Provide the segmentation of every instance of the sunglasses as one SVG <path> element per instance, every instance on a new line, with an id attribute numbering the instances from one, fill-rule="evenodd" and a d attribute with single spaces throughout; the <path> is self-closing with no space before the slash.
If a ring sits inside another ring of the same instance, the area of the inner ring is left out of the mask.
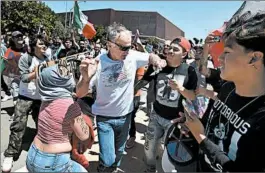
<path id="1" fill-rule="evenodd" d="M 14 36 L 14 38 L 23 38 L 23 35 L 16 35 L 18 36 Z"/>
<path id="2" fill-rule="evenodd" d="M 116 45 L 119 49 L 119 50 L 123 51 L 127 51 L 131 49 L 132 46 L 131 45 L 129 46 L 123 46 L 111 41 L 110 42 Z"/>
<path id="3" fill-rule="evenodd" d="M 193 48 L 197 51 L 203 51 L 203 48 L 198 46 L 196 46 Z"/>
<path id="4" fill-rule="evenodd" d="M 47 42 L 40 42 L 39 44 L 38 42 L 38 46 L 44 46 L 48 47 L 50 44 Z"/>

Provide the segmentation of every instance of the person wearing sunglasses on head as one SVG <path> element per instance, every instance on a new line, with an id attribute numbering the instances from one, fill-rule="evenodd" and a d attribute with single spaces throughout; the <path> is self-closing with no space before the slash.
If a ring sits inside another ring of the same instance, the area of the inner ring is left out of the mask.
<path id="1" fill-rule="evenodd" d="M 166 63 L 165 61 L 160 59 L 157 55 L 139 52 L 137 51 L 131 50 L 132 34 L 121 24 L 114 23 L 107 28 L 107 40 L 108 52 L 100 54 L 97 58 L 99 62 L 97 71 L 95 75 L 95 84 L 97 93 L 95 102 L 92 106 L 92 113 L 96 115 L 100 150 L 99 160 L 100 160 L 98 171 L 103 172 L 113 171 L 119 166 L 128 135 L 132 112 L 134 107 L 134 82 L 136 74 L 136 70 L 140 67 L 147 65 L 148 63 L 152 64 L 158 69 L 165 67 Z M 82 75 L 80 80 L 77 85 L 76 93 L 79 98 L 87 95 L 89 86 L 88 79 L 91 76 L 88 76 L 86 70 L 80 69 Z M 80 66 L 86 66 L 87 63 L 85 59 Z"/>
<path id="2" fill-rule="evenodd" d="M 6 172 L 10 171 L 12 167 L 13 161 L 18 159 L 21 150 L 22 144 L 22 139 L 26 129 L 27 125 L 28 115 L 31 110 L 32 112 L 32 116 L 37 129 L 38 116 L 41 102 L 38 88 L 36 82 L 36 67 L 41 63 L 46 62 L 50 60 L 45 55 L 47 48 L 45 44 L 46 40 L 42 36 L 38 35 L 31 38 L 29 43 L 30 45 L 31 53 L 27 53 L 23 54 L 19 60 L 19 64 L 18 64 L 20 75 L 21 80 L 19 84 L 19 93 L 16 105 L 15 106 L 15 110 L 13 122 L 11 123 L 10 128 L 11 132 L 9 138 L 9 143 L 7 148 L 4 153 L 5 157 L 2 166 L 2 171 Z"/>
<path id="3" fill-rule="evenodd" d="M 265 52 L 265 28 L 264 24 L 265 16 L 265 1 L 245 1 L 239 9 L 228 23 L 222 38 L 225 44 L 224 52 L 219 58 L 221 66 L 221 78 L 225 80 L 229 81 L 222 86 L 217 98 L 214 102 L 209 114 L 203 116 L 201 121 L 193 112 L 188 109 L 184 116 L 186 120 L 185 124 L 199 144 L 200 154 L 198 171 L 209 172 L 215 171 L 222 172 L 263 172 L 265 168 L 264 160 L 265 148 L 265 62 L 264 58 Z"/>
<path id="4" fill-rule="evenodd" d="M 164 143 L 165 135 L 172 124 L 171 120 L 175 119 L 179 112 L 183 110 L 181 103 L 183 99 L 195 100 L 195 90 L 197 86 L 197 76 L 194 68 L 190 66 L 185 63 L 182 63 L 184 58 L 187 56 L 191 48 L 189 41 L 183 37 L 178 37 L 171 42 L 166 58 L 167 66 L 158 73 L 154 75 L 144 76 L 142 80 L 147 82 L 154 81 L 153 89 L 153 93 L 155 100 L 153 104 L 153 108 L 150 117 L 150 121 L 147 128 L 146 137 L 144 148 L 145 154 L 145 163 L 147 167 L 147 172 L 156 172 L 156 163 L 157 149 L 159 144 Z M 142 83 L 140 83 L 134 87 L 138 89 L 142 87 Z"/>

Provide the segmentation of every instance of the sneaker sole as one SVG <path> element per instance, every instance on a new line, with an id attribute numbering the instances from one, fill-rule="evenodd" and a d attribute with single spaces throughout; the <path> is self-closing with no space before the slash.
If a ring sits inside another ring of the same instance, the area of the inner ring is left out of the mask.
<path id="1" fill-rule="evenodd" d="M 4 171 L 2 170 L 3 173 L 10 173 L 11 171 L 12 170 L 6 171 Z"/>

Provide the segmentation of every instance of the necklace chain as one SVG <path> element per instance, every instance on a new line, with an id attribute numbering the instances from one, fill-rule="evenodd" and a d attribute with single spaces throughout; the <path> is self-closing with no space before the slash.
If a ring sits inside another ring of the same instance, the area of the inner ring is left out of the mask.
<path id="1" fill-rule="evenodd" d="M 259 95 L 261 96 L 258 96 L 245 105 L 236 112 L 235 114 L 237 114 L 247 107 L 248 106 L 258 99 L 264 95 Z M 225 101 L 225 105 L 226 103 L 230 97 L 231 94 L 233 94 L 231 93 L 235 91 L 235 87 L 229 94 L 226 99 Z"/>
<path id="2" fill-rule="evenodd" d="M 235 114 L 239 115 L 237 114 L 239 113 L 248 106 L 250 105 L 258 99 L 264 95 L 261 95 L 257 97 L 252 100 L 248 103 L 246 104 L 238 110 Z M 229 99 L 231 94 L 235 91 L 235 87 L 228 95 L 225 100 L 224 104 L 226 104 L 228 100 Z M 228 120 L 225 125 L 226 127 L 227 125 L 227 130 L 226 135 L 228 133 L 229 129 L 229 120 Z M 219 120 L 219 127 L 220 129 L 221 119 L 222 115 L 220 113 L 219 117 L 220 115 Z"/>

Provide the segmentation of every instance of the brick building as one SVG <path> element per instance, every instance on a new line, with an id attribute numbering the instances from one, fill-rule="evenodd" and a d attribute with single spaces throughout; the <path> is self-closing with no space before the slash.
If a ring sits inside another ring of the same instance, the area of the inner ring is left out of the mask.
<path id="1" fill-rule="evenodd" d="M 141 35 L 148 37 L 149 36 L 155 36 L 162 39 L 172 39 L 176 37 L 177 36 L 185 36 L 185 33 L 179 28 L 173 24 L 157 12 L 149 12 L 127 11 L 118 11 L 111 9 L 100 9 L 98 10 L 93 10 L 83 11 L 83 13 L 87 16 L 89 21 L 94 24 L 96 25 L 100 25 L 107 26 L 113 23 L 114 22 L 120 23 L 124 25 L 130 30 L 134 32 L 138 29 L 139 29 Z M 59 17 L 60 16 L 63 20 L 65 16 L 65 13 L 58 13 Z M 68 16 L 70 16 L 70 13 L 68 13 Z"/>

